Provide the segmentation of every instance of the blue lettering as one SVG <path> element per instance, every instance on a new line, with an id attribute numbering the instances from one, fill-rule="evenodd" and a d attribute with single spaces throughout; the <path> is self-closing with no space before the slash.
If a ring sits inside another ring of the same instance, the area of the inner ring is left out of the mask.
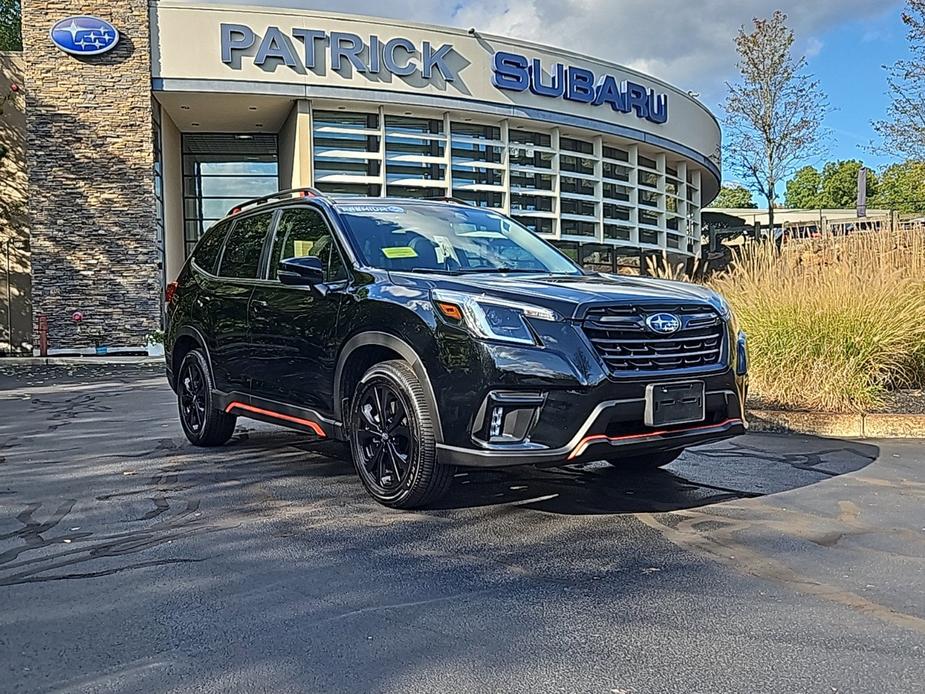
<path id="1" fill-rule="evenodd" d="M 627 111 L 631 110 L 635 110 L 637 116 L 641 118 L 649 118 L 648 99 L 647 91 L 643 86 L 629 81 L 625 83 L 626 103 Z"/>
<path id="2" fill-rule="evenodd" d="M 668 121 L 668 99 L 667 95 L 658 95 L 654 89 L 649 91 L 648 118 L 652 123 L 662 124 Z"/>
<path id="3" fill-rule="evenodd" d="M 595 99 L 594 84 L 594 75 L 591 71 L 581 68 L 571 66 L 566 70 L 567 78 L 567 88 L 565 98 L 574 101 L 585 103 L 590 103 Z"/>
<path id="4" fill-rule="evenodd" d="M 270 59 L 280 59 L 288 66 L 294 68 L 298 65 L 295 55 L 294 50 L 289 38 L 282 33 L 277 27 L 268 27 L 267 31 L 261 43 L 258 51 L 253 62 L 259 66 L 263 65 Z"/>
<path id="5" fill-rule="evenodd" d="M 381 57 L 381 45 L 379 37 L 375 35 L 371 35 L 370 38 L 368 56 L 369 54 L 369 72 L 373 74 L 378 74 L 380 71 Z"/>
<path id="6" fill-rule="evenodd" d="M 252 30 L 248 27 L 243 25 L 221 23 L 221 48 L 222 62 L 230 65 L 233 61 L 233 51 L 245 51 L 251 48 L 256 41 L 256 36 Z"/>
<path id="7" fill-rule="evenodd" d="M 530 78 L 527 59 L 523 56 L 507 52 L 499 51 L 494 54 L 493 65 L 492 83 L 496 88 L 518 92 L 522 92 L 528 89 L 530 85 Z"/>
<path id="8" fill-rule="evenodd" d="M 609 104 L 614 111 L 621 112 L 628 112 L 625 101 L 624 95 L 617 84 L 615 78 L 611 75 L 605 75 L 599 82 L 595 89 L 595 98 L 592 105 Z"/>
<path id="9" fill-rule="evenodd" d="M 347 58 L 358 73 L 366 73 L 367 69 L 365 64 L 359 56 L 363 50 L 364 44 L 361 38 L 355 34 L 342 32 L 331 32 L 331 69 L 337 72 L 341 71 L 343 58 Z"/>
<path id="10" fill-rule="evenodd" d="M 400 77 L 409 76 L 414 73 L 416 69 L 414 65 L 409 62 L 411 57 L 415 56 L 415 48 L 413 43 L 407 39 L 397 38 L 389 41 L 385 44 L 383 57 L 386 68 L 390 73 Z M 400 64 L 396 56 L 397 49 L 402 49 L 406 54 L 404 64 Z"/>
<path id="11" fill-rule="evenodd" d="M 326 40 L 327 36 L 326 32 L 315 30 L 309 30 L 296 28 L 291 31 L 294 37 L 303 41 L 305 46 L 304 61 L 305 67 L 313 70 L 316 66 L 316 61 L 315 42 L 317 39 Z"/>
<path id="12" fill-rule="evenodd" d="M 565 88 L 565 66 L 561 63 L 556 63 L 553 67 L 554 73 L 551 77 L 551 84 L 547 86 L 543 84 L 543 71 L 540 59 L 534 59 L 531 64 L 530 71 L 531 80 L 530 85 L 530 91 L 535 94 L 542 96 L 554 97 L 558 98 L 563 96 Z"/>
<path id="13" fill-rule="evenodd" d="M 446 58 L 453 49 L 451 45 L 445 44 L 435 51 L 432 48 L 430 42 L 425 41 L 423 44 L 422 55 L 423 59 L 422 72 L 424 79 L 430 79 L 435 68 L 439 71 L 447 82 L 454 82 L 455 76 L 446 61 Z"/>

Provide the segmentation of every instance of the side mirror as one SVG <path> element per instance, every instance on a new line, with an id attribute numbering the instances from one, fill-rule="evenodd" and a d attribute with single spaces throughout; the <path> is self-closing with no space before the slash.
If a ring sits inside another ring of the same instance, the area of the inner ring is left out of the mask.
<path id="1" fill-rule="evenodd" d="M 315 286 L 324 282 L 324 265 L 320 258 L 313 256 L 288 258 L 281 261 L 278 268 L 278 277 L 282 284 L 294 286 Z"/>

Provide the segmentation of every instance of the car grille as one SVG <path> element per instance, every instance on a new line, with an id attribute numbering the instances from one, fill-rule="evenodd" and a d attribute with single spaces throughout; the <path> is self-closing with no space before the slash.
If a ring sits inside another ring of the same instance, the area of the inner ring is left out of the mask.
<path id="1" fill-rule="evenodd" d="M 722 358 L 725 329 L 724 323 L 718 313 L 709 306 L 695 305 L 667 306 L 622 306 L 594 308 L 589 311 L 583 323 L 584 331 L 612 373 L 656 372 L 718 365 Z M 660 335 L 646 327 L 645 318 L 656 313 L 670 313 L 680 318 L 682 329 L 669 335 Z"/>

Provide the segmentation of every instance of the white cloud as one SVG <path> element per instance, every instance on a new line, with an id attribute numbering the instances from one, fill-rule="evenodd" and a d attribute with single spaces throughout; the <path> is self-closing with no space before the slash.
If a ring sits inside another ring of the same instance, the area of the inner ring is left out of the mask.
<path id="1" fill-rule="evenodd" d="M 386 3 L 363 0 L 234 0 L 216 0 L 233 4 L 259 4 L 320 9 L 376 15 L 476 28 L 484 32 L 510 36 L 563 47 L 633 67 L 683 88 L 701 92 L 705 101 L 713 101 L 723 92 L 723 82 L 734 75 L 736 56 L 732 38 L 741 25 L 750 23 L 753 17 L 770 15 L 777 8 L 789 14 L 789 23 L 797 35 L 799 52 L 811 56 L 823 49 L 819 35 L 839 23 L 883 14 L 901 4 L 899 0 L 718 0 L 435 0 L 392 0 Z"/>

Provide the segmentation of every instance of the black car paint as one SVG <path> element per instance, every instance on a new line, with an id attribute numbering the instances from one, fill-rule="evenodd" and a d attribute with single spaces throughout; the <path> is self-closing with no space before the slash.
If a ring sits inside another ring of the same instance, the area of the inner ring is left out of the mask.
<path id="1" fill-rule="evenodd" d="M 316 419 L 331 438 L 344 438 L 345 366 L 354 350 L 373 345 L 390 349 L 411 363 L 435 410 L 439 460 L 459 464 L 499 466 L 527 463 L 555 463 L 574 453 L 581 434 L 600 434 L 610 414 L 638 422 L 639 433 L 646 433 L 640 417 L 647 383 L 697 379 L 704 381 L 711 402 L 724 401 L 724 414 L 706 431 L 690 428 L 618 444 L 626 454 L 675 448 L 744 432 L 747 376 L 737 374 L 736 327 L 728 320 L 721 365 L 704 369 L 622 376 L 610 373 L 579 326 L 587 311 L 596 306 L 626 303 L 657 308 L 680 303 L 699 304 L 722 313 L 726 310 L 710 290 L 686 283 L 608 275 L 447 274 L 395 272 L 360 266 L 334 202 L 320 196 L 263 205 L 256 212 L 309 204 L 324 214 L 350 272 L 348 281 L 319 287 L 287 286 L 270 279 L 269 254 L 276 222 L 265 243 L 259 276 L 251 280 L 223 280 L 188 260 L 178 279 L 178 291 L 168 313 L 167 366 L 172 383 L 174 345 L 185 335 L 204 347 L 214 372 L 220 403 L 246 402 L 272 406 L 275 411 Z M 563 316 L 559 323 L 527 319 L 542 344 L 533 346 L 478 340 L 436 312 L 430 291 L 437 288 L 476 293 L 543 306 Z M 544 401 L 526 443 L 493 447 L 473 438 L 489 392 L 541 394 Z M 595 444 L 578 459 L 615 454 Z M 614 403 L 597 415 L 600 403 Z"/>

